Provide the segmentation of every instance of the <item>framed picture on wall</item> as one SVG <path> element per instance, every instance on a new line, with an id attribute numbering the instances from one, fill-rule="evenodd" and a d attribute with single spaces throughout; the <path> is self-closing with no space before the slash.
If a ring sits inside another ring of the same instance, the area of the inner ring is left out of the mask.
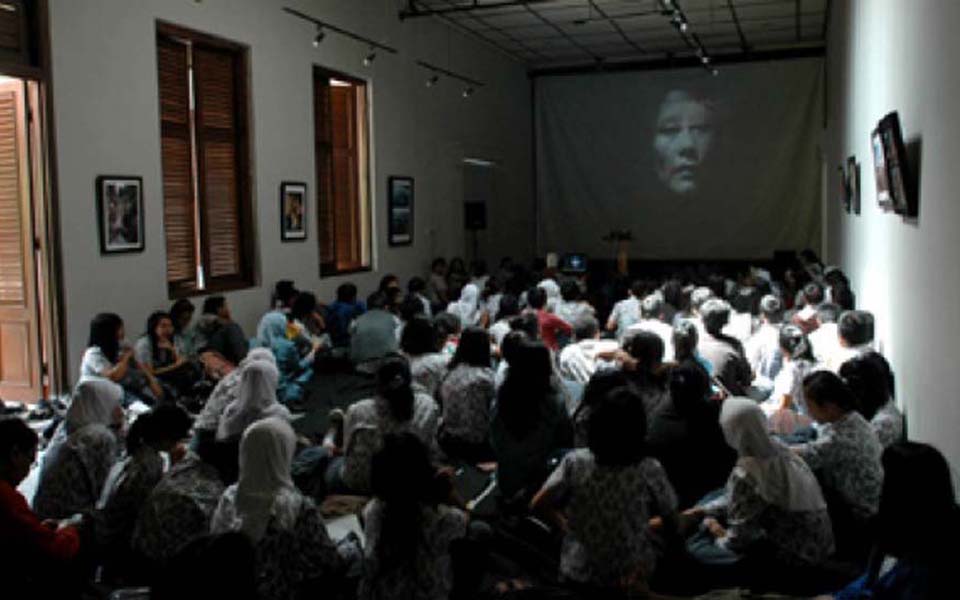
<path id="1" fill-rule="evenodd" d="M 850 156 L 847 160 L 847 181 L 848 193 L 853 214 L 860 215 L 861 211 L 860 186 L 860 165 L 857 161 L 855 156 Z"/>
<path id="2" fill-rule="evenodd" d="M 302 241 L 307 239 L 306 215 L 307 197 L 307 187 L 305 183 L 299 182 L 282 182 L 280 188 L 280 209 L 281 241 Z"/>
<path id="3" fill-rule="evenodd" d="M 413 240 L 414 214 L 414 178 L 406 176 L 390 176 L 388 180 L 388 242 L 390 246 L 399 246 L 412 245 Z"/>
<path id="4" fill-rule="evenodd" d="M 851 201 L 849 180 L 849 176 L 846 165 L 847 164 L 843 163 L 838 168 L 838 179 L 839 187 L 838 187 L 840 202 L 846 213 L 851 213 Z"/>
<path id="5" fill-rule="evenodd" d="M 144 230 L 143 197 L 142 178 L 138 176 L 98 176 L 96 180 L 96 191 L 97 213 L 101 254 L 141 252 L 145 249 Z"/>

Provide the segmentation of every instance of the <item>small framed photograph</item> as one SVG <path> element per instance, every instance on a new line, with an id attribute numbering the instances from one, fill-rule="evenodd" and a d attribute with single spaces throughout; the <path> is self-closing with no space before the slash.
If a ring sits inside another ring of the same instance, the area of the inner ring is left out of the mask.
<path id="1" fill-rule="evenodd" d="M 307 187 L 305 183 L 299 182 L 282 182 L 280 188 L 281 241 L 302 241 L 307 239 L 306 215 L 307 197 Z"/>
<path id="2" fill-rule="evenodd" d="M 145 249 L 144 230 L 143 197 L 142 177 L 137 176 L 99 176 L 96 180 L 97 211 L 101 254 L 141 252 Z"/>
<path id="3" fill-rule="evenodd" d="M 390 246 L 399 246 L 412 245 L 414 232 L 414 178 L 405 176 L 390 176 L 388 180 L 388 242 Z"/>
<path id="4" fill-rule="evenodd" d="M 861 211 L 860 186 L 860 165 L 857 161 L 855 156 L 850 156 L 847 160 L 847 181 L 848 195 L 850 199 L 850 204 L 853 214 L 860 215 Z"/>
<path id="5" fill-rule="evenodd" d="M 851 202 L 849 174 L 847 170 L 846 163 L 843 163 L 838 167 L 839 193 L 840 202 L 843 207 L 845 212 L 849 214 L 851 211 Z"/>

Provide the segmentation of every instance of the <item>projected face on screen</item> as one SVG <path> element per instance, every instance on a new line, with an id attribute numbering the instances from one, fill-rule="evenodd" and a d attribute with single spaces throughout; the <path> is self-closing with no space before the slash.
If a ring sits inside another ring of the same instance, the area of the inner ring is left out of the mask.
<path id="1" fill-rule="evenodd" d="M 708 101 L 681 90 L 672 90 L 665 96 L 659 107 L 653 144 L 656 156 L 656 173 L 662 184 L 676 195 L 688 195 L 698 192 L 703 182 L 703 164 L 710 152 L 714 138 L 713 110 Z"/>

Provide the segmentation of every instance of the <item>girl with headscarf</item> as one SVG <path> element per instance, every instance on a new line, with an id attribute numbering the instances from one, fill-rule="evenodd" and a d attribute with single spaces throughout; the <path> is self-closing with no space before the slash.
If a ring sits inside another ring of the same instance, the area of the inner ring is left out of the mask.
<path id="1" fill-rule="evenodd" d="M 447 312 L 457 316 L 460 320 L 463 329 L 481 324 L 483 314 L 479 302 L 479 288 L 473 284 L 467 284 L 462 288 L 459 301 L 451 302 L 447 308 Z"/>
<path id="2" fill-rule="evenodd" d="M 226 408 L 217 430 L 217 441 L 238 440 L 248 426 L 257 421 L 269 417 L 277 417 L 289 420 L 291 416 L 288 409 L 277 402 L 277 388 L 279 377 L 278 369 L 271 363 L 264 361 L 256 361 L 249 364 L 242 370 L 237 399 Z"/>
<path id="3" fill-rule="evenodd" d="M 720 425 L 727 443 L 738 452 L 738 459 L 721 497 L 691 510 L 686 514 L 703 519 L 700 530 L 688 543 L 688 550 L 699 562 L 714 566 L 752 566 L 745 573 L 769 572 L 770 568 L 756 569 L 758 563 L 771 567 L 791 568 L 818 565 L 834 551 L 833 533 L 826 502 L 814 473 L 801 459 L 769 435 L 765 415 L 756 402 L 743 398 L 729 398 L 724 402 L 720 416 Z"/>
<path id="4" fill-rule="evenodd" d="M 40 469 L 38 487 L 33 501 L 34 509 L 41 518 L 63 519 L 78 513 L 91 513 L 94 508 L 111 468 L 118 457 L 119 437 L 123 427 L 124 415 L 121 404 L 124 392 L 118 384 L 102 379 L 87 379 L 78 383 L 64 421 L 60 426 L 51 445 L 46 452 Z"/>
<path id="5" fill-rule="evenodd" d="M 260 598 L 282 600 L 300 597 L 311 583 L 340 574 L 343 564 L 339 551 L 330 539 L 318 510 L 312 501 L 297 490 L 291 478 L 291 465 L 296 445 L 295 435 L 289 423 L 280 418 L 270 417 L 250 425 L 243 434 L 240 444 L 240 480 L 224 491 L 211 522 L 211 533 L 241 532 L 254 544 L 256 556 L 257 587 Z"/>
<path id="6" fill-rule="evenodd" d="M 275 311 L 268 313 L 262 318 L 258 327 L 258 341 L 262 347 L 270 349 L 274 355 L 279 374 L 278 397 L 283 404 L 299 403 L 303 398 L 304 386 L 313 376 L 313 368 L 316 352 L 321 347 L 315 343 L 302 358 L 296 342 L 290 340 L 287 334 L 289 325 L 287 316 L 283 313 Z"/>
<path id="7" fill-rule="evenodd" d="M 238 368 L 233 370 L 222 378 L 217 384 L 206 402 L 200 414 L 195 421 L 194 428 L 198 433 L 198 437 L 204 432 L 216 433 L 223 414 L 227 407 L 235 401 L 238 397 L 241 378 L 244 369 L 250 364 L 256 362 L 267 362 L 276 366 L 276 360 L 272 352 L 266 348 L 252 348 L 241 362 Z"/>

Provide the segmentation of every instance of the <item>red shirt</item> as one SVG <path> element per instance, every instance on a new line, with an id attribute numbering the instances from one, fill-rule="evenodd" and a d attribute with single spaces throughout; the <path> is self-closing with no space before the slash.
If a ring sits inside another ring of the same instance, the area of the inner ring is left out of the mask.
<path id="1" fill-rule="evenodd" d="M 44 525 L 28 505 L 25 498 L 7 481 L 0 480 L 0 558 L 0 562 L 4 567 L 29 569 L 43 566 L 44 562 L 69 560 L 77 555 L 80 545 L 79 533 L 74 527 L 68 526 L 58 530 Z"/>
<path id="2" fill-rule="evenodd" d="M 572 326 L 562 319 L 551 313 L 544 310 L 537 310 L 537 316 L 540 335 L 541 339 L 549 349 L 555 352 L 559 349 L 559 343 L 558 336 L 561 335 L 571 336 L 573 331 Z"/>

